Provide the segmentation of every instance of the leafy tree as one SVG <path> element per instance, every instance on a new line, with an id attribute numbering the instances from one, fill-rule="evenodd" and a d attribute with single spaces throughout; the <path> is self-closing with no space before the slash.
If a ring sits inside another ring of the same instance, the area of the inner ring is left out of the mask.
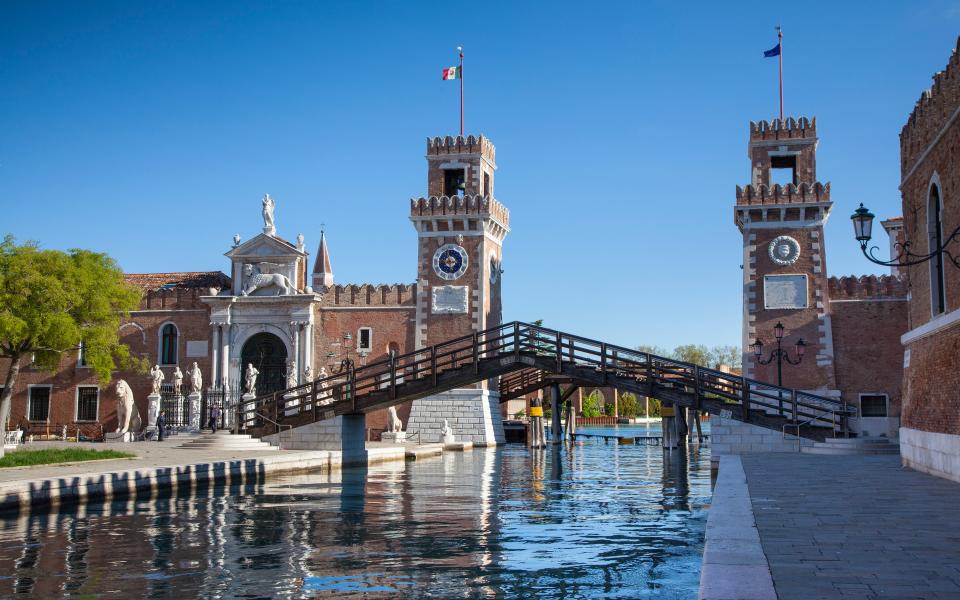
<path id="1" fill-rule="evenodd" d="M 600 406 L 602 398 L 602 394 L 599 390 L 595 390 L 583 399 L 581 414 L 583 417 L 592 418 L 601 416 Z"/>
<path id="2" fill-rule="evenodd" d="M 603 414 L 606 416 L 614 416 L 615 411 L 615 407 L 613 403 L 605 403 L 603 406 Z"/>
<path id="3" fill-rule="evenodd" d="M 627 392 L 621 394 L 619 400 L 619 413 L 621 417 L 632 418 L 637 417 L 641 412 L 640 404 L 637 398 L 633 393 Z"/>
<path id="4" fill-rule="evenodd" d="M 712 366 L 711 361 L 711 354 L 709 349 L 704 345 L 687 344 L 676 347 L 672 353 L 672 357 L 677 360 L 702 366 L 708 367 Z"/>
<path id="5" fill-rule="evenodd" d="M 742 366 L 742 354 L 739 346 L 731 345 L 725 346 L 716 346 L 711 348 L 710 352 L 712 367 L 716 367 L 723 365 L 739 370 Z"/>
<path id="6" fill-rule="evenodd" d="M 33 356 L 33 365 L 52 372 L 57 369 L 64 353 L 78 350 L 82 340 L 85 360 L 103 387 L 109 383 L 112 370 L 119 368 L 144 368 L 142 361 L 131 357 L 128 348 L 119 342 L 119 327 L 123 318 L 140 304 L 140 290 L 125 283 L 122 272 L 113 259 L 104 254 L 75 249 L 68 252 L 41 249 L 31 242 L 18 246 L 9 234 L 0 244 L 0 358 L 9 359 L 0 405 L 0 440 L 3 436 L 10 413 L 12 394 L 23 362 Z"/>

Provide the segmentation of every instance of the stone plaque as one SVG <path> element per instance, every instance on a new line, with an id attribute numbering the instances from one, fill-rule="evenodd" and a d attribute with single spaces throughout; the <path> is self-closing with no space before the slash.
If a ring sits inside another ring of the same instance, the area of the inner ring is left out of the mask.
<path id="1" fill-rule="evenodd" d="M 803 309 L 808 307 L 807 280 L 806 275 L 765 275 L 764 280 L 764 304 L 766 309 Z"/>
<path id="2" fill-rule="evenodd" d="M 205 339 L 200 341 L 186 341 L 186 352 L 188 358 L 203 357 L 207 357 L 208 353 L 208 343 Z"/>
<path id="3" fill-rule="evenodd" d="M 435 314 L 464 314 L 468 312 L 468 286 L 441 286 L 432 288 L 432 312 Z"/>

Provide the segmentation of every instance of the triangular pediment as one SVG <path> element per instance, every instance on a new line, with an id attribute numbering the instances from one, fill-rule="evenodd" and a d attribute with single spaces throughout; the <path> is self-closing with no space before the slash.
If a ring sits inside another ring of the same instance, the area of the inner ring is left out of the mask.
<path id="1" fill-rule="evenodd" d="M 300 257 L 305 257 L 307 253 L 297 249 L 294 245 L 280 238 L 261 233 L 227 252 L 225 255 L 233 259 L 253 258 Z"/>

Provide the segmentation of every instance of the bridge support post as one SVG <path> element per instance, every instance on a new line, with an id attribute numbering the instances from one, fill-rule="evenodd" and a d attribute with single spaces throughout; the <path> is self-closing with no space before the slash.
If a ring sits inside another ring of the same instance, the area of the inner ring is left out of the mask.
<path id="1" fill-rule="evenodd" d="M 341 428 L 342 462 L 343 465 L 367 465 L 366 437 L 365 414 L 347 414 L 342 416 Z"/>
<path id="2" fill-rule="evenodd" d="M 560 399 L 561 393 L 560 383 L 551 383 L 551 408 L 552 412 L 551 419 L 552 444 L 561 444 L 563 433 L 561 429 Z"/>
<path id="3" fill-rule="evenodd" d="M 676 408 L 674 405 L 664 403 L 661 408 L 662 428 L 662 446 L 664 450 L 671 450 L 678 448 L 678 435 L 676 418 L 675 414 Z"/>

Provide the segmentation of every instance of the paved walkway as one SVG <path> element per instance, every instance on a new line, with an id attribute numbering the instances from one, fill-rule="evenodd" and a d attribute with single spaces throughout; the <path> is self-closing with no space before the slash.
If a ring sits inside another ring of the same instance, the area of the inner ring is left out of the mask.
<path id="1" fill-rule="evenodd" d="M 744 455 L 742 459 L 755 520 L 780 600 L 811 600 L 819 598 L 960 598 L 960 484 L 902 468 L 899 456 L 818 456 L 799 454 Z"/>

